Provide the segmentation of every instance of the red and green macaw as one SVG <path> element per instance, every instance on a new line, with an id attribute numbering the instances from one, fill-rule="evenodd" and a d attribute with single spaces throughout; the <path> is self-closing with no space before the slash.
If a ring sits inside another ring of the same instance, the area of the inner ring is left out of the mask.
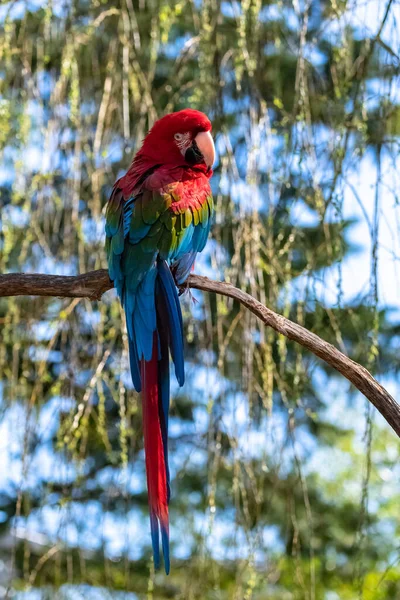
<path id="1" fill-rule="evenodd" d="M 184 383 L 183 326 L 177 287 L 185 282 L 194 264 L 197 253 L 202 251 L 206 243 L 214 210 L 209 180 L 211 176 L 215 154 L 210 121 L 203 113 L 189 108 L 166 116 L 156 122 L 145 138 L 127 173 L 115 183 L 106 211 L 106 246 L 110 278 L 114 283 L 126 314 L 131 372 L 134 387 L 138 392 L 142 391 L 144 438 L 151 533 L 155 566 L 160 564 L 159 535 L 160 530 L 166 573 L 170 570 L 168 505 L 170 496 L 167 439 L 170 395 L 169 368 L 169 353 L 173 360 L 177 381 L 181 387 Z"/>

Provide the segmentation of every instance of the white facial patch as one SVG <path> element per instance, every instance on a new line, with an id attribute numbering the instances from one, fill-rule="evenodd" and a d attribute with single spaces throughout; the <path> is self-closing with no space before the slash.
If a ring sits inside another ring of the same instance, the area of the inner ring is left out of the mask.
<path id="1" fill-rule="evenodd" d="M 179 134 L 175 134 L 174 139 L 175 137 L 175 142 L 180 151 L 182 155 L 185 155 L 185 153 L 190 146 L 191 144 L 191 136 L 189 132 L 185 132 L 187 133 Z"/>

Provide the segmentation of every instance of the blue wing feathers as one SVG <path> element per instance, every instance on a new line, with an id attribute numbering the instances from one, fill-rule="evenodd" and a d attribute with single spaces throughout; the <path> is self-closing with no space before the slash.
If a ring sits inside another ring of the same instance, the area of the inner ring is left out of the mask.
<path id="1" fill-rule="evenodd" d="M 124 210 L 124 237 L 127 237 L 130 227 L 132 215 L 134 204 L 135 199 L 136 198 L 132 197 L 125 203 Z"/>
<path id="2" fill-rule="evenodd" d="M 148 362 L 151 358 L 153 349 L 153 333 L 156 329 L 155 291 L 155 281 L 157 272 L 154 266 L 145 276 L 143 280 L 136 290 L 136 310 L 134 314 L 134 326 L 137 342 L 139 358 L 143 356 Z"/>
<path id="3" fill-rule="evenodd" d="M 167 310 L 169 324 L 170 342 L 170 347 L 173 360 L 175 367 L 175 372 L 179 385 L 184 385 L 184 367 L 183 344 L 183 331 L 182 316 L 177 291 L 170 269 L 165 261 L 158 259 L 158 271 L 160 279 L 160 289 L 164 298 Z"/>
<path id="4" fill-rule="evenodd" d="M 175 280 L 179 286 L 180 285 L 183 284 L 186 280 L 196 259 L 197 253 L 196 251 L 191 251 L 182 256 L 182 258 L 173 265 L 174 275 Z"/>
<path id="5" fill-rule="evenodd" d="M 209 234 L 210 226 L 210 218 L 205 227 L 202 224 L 194 225 L 194 221 L 188 228 L 189 233 L 183 240 L 172 266 L 175 281 L 179 286 L 185 282 L 196 259 L 197 253 L 203 250 Z"/>

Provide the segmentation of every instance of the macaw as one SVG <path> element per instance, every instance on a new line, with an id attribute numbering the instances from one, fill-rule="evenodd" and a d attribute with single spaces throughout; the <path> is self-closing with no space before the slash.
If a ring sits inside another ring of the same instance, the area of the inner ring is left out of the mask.
<path id="1" fill-rule="evenodd" d="M 166 574 L 170 571 L 168 506 L 170 495 L 170 482 L 168 462 L 168 417 L 170 398 L 169 353 L 174 364 L 176 379 L 181 387 L 184 383 L 183 323 L 177 287 L 184 284 L 194 264 L 197 253 L 202 251 L 206 243 L 214 210 L 210 184 L 215 154 L 210 122 L 206 115 L 196 110 L 187 109 L 164 116 L 156 122 L 146 136 L 127 173 L 115 183 L 106 208 L 106 248 L 110 278 L 113 282 L 125 311 L 128 335 L 130 367 L 134 388 L 142 394 L 143 429 L 151 534 L 155 567 L 160 565 L 159 535 L 160 531 Z"/>

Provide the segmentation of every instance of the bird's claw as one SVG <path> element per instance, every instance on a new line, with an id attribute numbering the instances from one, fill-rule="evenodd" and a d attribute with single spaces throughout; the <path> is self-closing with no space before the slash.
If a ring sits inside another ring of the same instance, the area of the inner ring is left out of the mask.
<path id="1" fill-rule="evenodd" d="M 185 283 L 180 284 L 176 284 L 179 290 L 178 295 L 181 296 L 189 292 L 189 286 L 187 281 L 183 282 Z"/>
<path id="2" fill-rule="evenodd" d="M 183 295 L 188 295 L 191 301 L 195 304 L 199 301 L 194 297 L 194 296 L 191 291 L 190 288 L 188 281 L 187 281 L 182 284 L 178 284 L 177 286 L 179 291 L 178 290 L 178 295 L 179 297 Z"/>

